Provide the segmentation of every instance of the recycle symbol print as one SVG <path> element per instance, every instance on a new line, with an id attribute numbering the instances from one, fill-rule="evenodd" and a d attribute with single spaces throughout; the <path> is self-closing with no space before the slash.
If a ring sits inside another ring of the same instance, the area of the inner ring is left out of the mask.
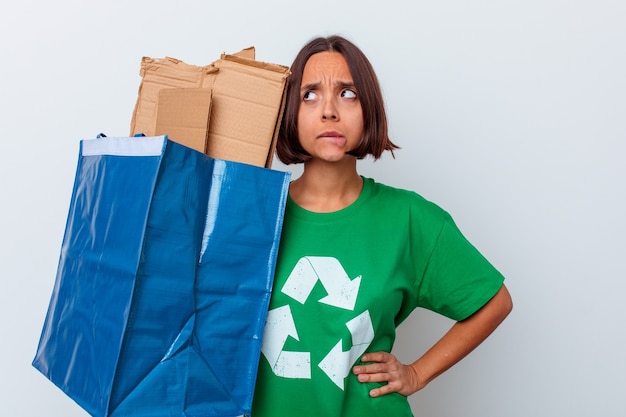
<path id="1" fill-rule="evenodd" d="M 341 264 L 336 258 L 307 256 L 300 259 L 288 277 L 281 291 L 286 295 L 301 304 L 305 303 L 318 280 L 320 281 L 328 295 L 318 302 L 353 312 L 358 295 L 361 280 L 361 276 L 350 279 Z M 311 365 L 310 352 L 290 351 L 283 350 L 288 337 L 300 341 L 289 304 L 268 311 L 261 352 L 268 361 L 275 375 L 287 378 L 311 379 Z M 367 310 L 345 323 L 351 335 L 353 345 L 347 352 L 342 350 L 343 340 L 339 340 L 318 365 L 321 370 L 341 389 L 344 390 L 344 380 L 357 360 L 366 350 L 375 336 L 369 312 Z"/>

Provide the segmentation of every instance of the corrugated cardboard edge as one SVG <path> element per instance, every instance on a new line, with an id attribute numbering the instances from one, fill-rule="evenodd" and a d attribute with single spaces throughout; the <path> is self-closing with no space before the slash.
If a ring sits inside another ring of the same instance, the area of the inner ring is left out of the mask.
<path id="1" fill-rule="evenodd" d="M 278 115 L 276 122 L 275 129 L 271 145 L 270 147 L 265 165 L 266 168 L 271 168 L 276 147 L 277 143 L 278 136 L 281 126 L 284 113 L 286 99 L 287 93 L 286 95 L 287 89 L 285 85 Z"/>
<path id="2" fill-rule="evenodd" d="M 232 55 L 241 57 L 254 60 L 256 58 L 255 55 L 255 48 L 254 46 L 250 46 L 250 47 L 242 49 L 242 50 L 233 54 Z"/>
<path id="3" fill-rule="evenodd" d="M 290 76 L 290 71 L 289 67 L 283 65 L 264 62 L 253 59 L 249 59 L 239 55 L 235 54 L 225 54 L 225 53 L 221 55 L 220 60 L 228 60 L 242 64 L 262 69 L 279 73 L 285 74 L 285 80 L 289 74 Z M 219 60 L 214 62 L 215 65 L 219 67 Z"/>

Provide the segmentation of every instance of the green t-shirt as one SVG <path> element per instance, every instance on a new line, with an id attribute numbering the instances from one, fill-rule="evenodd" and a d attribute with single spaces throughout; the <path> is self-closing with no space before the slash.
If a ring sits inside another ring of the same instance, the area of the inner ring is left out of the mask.
<path id="1" fill-rule="evenodd" d="M 288 199 L 270 308 L 267 319 L 251 417 L 349 417 L 412 416 L 407 397 L 395 393 L 372 399 L 368 392 L 380 383 L 360 383 L 351 371 L 364 352 L 391 351 L 395 338 L 396 327 L 417 307 L 429 309 L 455 320 L 465 319 L 482 307 L 500 288 L 504 278 L 463 236 L 447 212 L 415 193 L 386 186 L 364 177 L 364 186 L 358 199 L 345 209 L 330 213 L 316 213 L 305 210 Z"/>

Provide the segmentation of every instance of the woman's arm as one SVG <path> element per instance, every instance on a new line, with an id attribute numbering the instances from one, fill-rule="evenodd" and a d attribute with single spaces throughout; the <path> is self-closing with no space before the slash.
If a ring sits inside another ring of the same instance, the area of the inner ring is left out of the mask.
<path id="1" fill-rule="evenodd" d="M 458 362 L 484 341 L 499 325 L 507 316 L 512 309 L 512 298 L 504 284 L 499 291 L 480 309 L 470 317 L 453 325 L 447 333 L 428 350 L 425 354 L 412 364 L 408 365 L 401 364 L 394 355 L 386 352 L 367 353 L 361 358 L 362 362 L 374 362 L 370 364 L 354 366 L 353 371 L 361 382 L 388 382 L 384 386 L 371 390 L 370 395 L 375 397 L 395 392 L 408 396 L 423 388 L 430 382 Z"/>

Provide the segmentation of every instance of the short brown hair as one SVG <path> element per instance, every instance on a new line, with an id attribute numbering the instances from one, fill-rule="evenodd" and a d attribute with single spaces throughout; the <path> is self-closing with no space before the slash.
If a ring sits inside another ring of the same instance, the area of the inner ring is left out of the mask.
<path id="1" fill-rule="evenodd" d="M 362 138 L 356 148 L 348 153 L 361 160 L 370 154 L 376 161 L 387 150 L 392 152 L 399 147 L 389 140 L 387 121 L 381 89 L 376 75 L 370 62 L 361 50 L 351 42 L 339 35 L 327 37 L 319 37 L 310 41 L 300 50 L 291 67 L 291 74 L 287 80 L 285 109 L 277 141 L 276 149 L 278 158 L 285 164 L 303 163 L 312 157 L 303 149 L 299 142 L 297 121 L 300 103 L 300 87 L 305 66 L 309 58 L 316 53 L 325 52 L 337 52 L 342 54 L 346 60 L 356 88 L 362 109 L 364 126 Z"/>

